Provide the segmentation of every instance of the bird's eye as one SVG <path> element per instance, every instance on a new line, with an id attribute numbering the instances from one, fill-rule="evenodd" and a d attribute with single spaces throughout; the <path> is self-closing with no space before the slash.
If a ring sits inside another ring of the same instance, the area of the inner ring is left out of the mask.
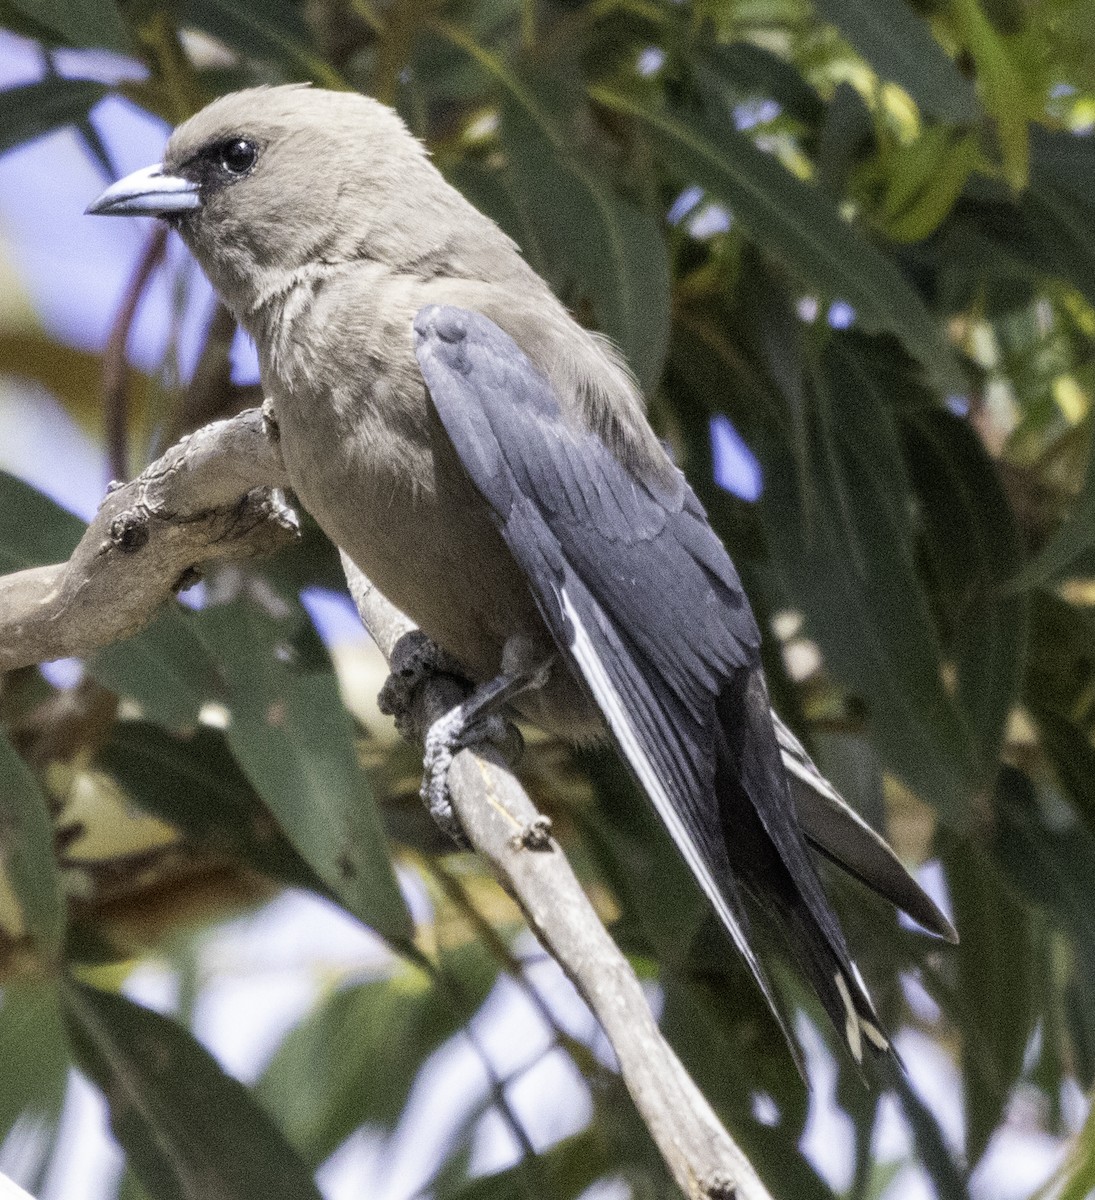
<path id="1" fill-rule="evenodd" d="M 223 144 L 219 150 L 218 161 L 220 166 L 228 173 L 234 175 L 244 175 L 252 168 L 257 157 L 257 149 L 253 143 L 245 139 L 234 139 Z"/>

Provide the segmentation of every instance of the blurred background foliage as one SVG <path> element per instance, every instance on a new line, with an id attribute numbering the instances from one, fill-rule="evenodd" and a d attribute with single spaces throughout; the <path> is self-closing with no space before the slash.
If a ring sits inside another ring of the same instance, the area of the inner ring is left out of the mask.
<path id="1" fill-rule="evenodd" d="M 0 24 L 39 56 L 39 80 L 0 91 L 0 152 L 69 126 L 106 179 L 118 173 L 95 110 L 110 93 L 172 124 L 228 89 L 289 79 L 362 90 L 396 105 L 450 180 L 508 231 L 577 313 L 618 340 L 646 387 L 653 423 L 674 448 L 739 566 L 765 628 L 773 698 L 830 776 L 951 908 L 963 943 L 941 948 L 848 882 L 831 881 L 867 977 L 910 1065 L 899 1096 L 866 1089 L 789 973 L 816 1090 L 806 1094 L 769 1018 L 660 833 L 612 757 L 530 737 L 522 773 L 650 990 L 668 1036 L 779 1199 L 1027 1196 L 1036 1184 L 985 1166 L 1010 1137 L 1033 1130 L 1051 1141 L 1040 1194 L 1079 1200 L 1095 1191 L 1095 1120 L 1084 1121 L 1095 1069 L 1095 463 L 1091 452 L 1095 305 L 1095 2 L 1082 0 L 58 0 L 0 0 Z M 482 1071 L 444 1144 L 421 1153 L 421 1186 L 372 1193 L 450 1198 L 668 1196 L 673 1189 L 594 1032 L 559 1019 L 518 916 L 471 857 L 449 853 L 417 804 L 417 758 L 374 709 L 384 666 L 368 647 L 320 637 L 301 592 L 342 587 L 332 549 L 313 528 L 281 559 L 217 573 L 138 637 L 60 675 L 17 671 L 0 680 L 0 1163 L 32 1190 L 67 1198 L 309 1197 L 356 1130 L 383 1164 L 442 1049 L 463 1037 Z M 259 390 L 232 371 L 233 322 L 220 310 L 207 317 L 194 370 L 181 369 L 178 344 L 194 268 L 150 231 L 100 355 L 67 343 L 11 302 L 0 325 L 0 374 L 45 389 L 101 444 L 114 477 L 130 476 L 188 428 L 255 403 Z M 198 1000 L 239 964 L 200 952 L 222 923 L 268 909 L 285 888 L 318 895 L 382 937 L 367 956 L 331 965 L 242 1086 L 202 1044 Z M 59 1188 L 50 1173 L 73 1130 L 63 1117 L 73 1063 L 104 1093 L 128 1166 L 106 1189 Z M 83 524 L 12 474 L 0 474 L 0 570 L 65 558 Z M 477 1033 L 485 1002 L 508 980 L 550 1032 L 520 1071 L 500 1073 Z M 561 1136 L 529 1127 L 517 1102 L 521 1076 L 547 1054 L 564 1056 L 575 1119 Z M 152 370 L 126 365 L 132 324 L 150 280 L 167 273 L 178 317 Z M 177 986 L 162 1014 L 126 996 L 149 963 L 168 969 Z M 834 1172 L 803 1132 L 822 1104 L 846 1165 Z M 509 1149 L 488 1171 L 474 1151 L 488 1119 Z M 949 1123 L 934 1080 L 961 1108 Z"/>

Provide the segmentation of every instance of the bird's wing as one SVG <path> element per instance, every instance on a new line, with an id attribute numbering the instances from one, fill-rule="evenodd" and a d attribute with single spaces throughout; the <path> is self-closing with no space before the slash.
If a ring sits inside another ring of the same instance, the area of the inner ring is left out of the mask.
<path id="1" fill-rule="evenodd" d="M 819 770 L 801 743 L 774 711 L 772 717 L 784 766 L 787 771 L 797 814 L 808 841 L 829 859 L 901 910 L 928 931 L 953 944 L 958 942 L 958 935 L 949 919 L 906 869 L 883 838 L 861 818 Z"/>
<path id="2" fill-rule="evenodd" d="M 664 483 L 628 472 L 596 434 L 566 417 L 549 383 L 510 337 L 483 315 L 456 308 L 430 306 L 415 317 L 416 354 L 436 410 L 466 470 L 489 506 L 559 647 L 590 689 L 618 746 L 786 1029 L 779 1006 L 750 943 L 739 885 L 782 927 L 823 1003 L 859 1061 L 864 1039 L 877 1050 L 889 1048 L 808 854 L 794 811 L 771 720 L 760 660 L 760 634 L 734 567 L 683 476 L 672 470 Z"/>
<path id="3" fill-rule="evenodd" d="M 595 698 L 619 747 L 779 1017 L 775 997 L 748 940 L 746 920 L 731 873 L 716 807 L 702 800 L 713 792 L 714 766 L 710 735 L 703 735 L 721 679 L 730 670 L 758 662 L 759 634 L 732 563 L 707 543 L 712 536 L 680 477 L 666 491 L 648 486 L 627 473 L 597 437 L 568 424 L 549 385 L 507 335 L 485 317 L 465 310 L 430 306 L 415 321 L 416 351 L 432 400 L 465 468 L 493 511 L 507 545 L 523 569 L 548 628 Z M 686 628 L 676 624 L 676 614 L 696 609 L 695 598 L 710 593 L 714 602 Z"/>

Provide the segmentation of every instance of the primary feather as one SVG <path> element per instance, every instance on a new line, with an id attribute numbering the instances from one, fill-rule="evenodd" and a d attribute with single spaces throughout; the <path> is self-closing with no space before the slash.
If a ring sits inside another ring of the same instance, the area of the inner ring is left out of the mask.
<path id="1" fill-rule="evenodd" d="M 883 1051 L 889 1046 L 810 859 L 791 802 L 760 663 L 760 635 L 734 566 L 708 524 L 700 503 L 678 471 L 668 482 L 646 479 L 622 466 L 597 435 L 568 421 L 548 382 L 511 338 L 480 313 L 431 306 L 415 319 L 417 354 L 433 402 L 461 460 L 496 517 L 502 536 L 527 577 L 541 612 L 557 643 L 588 686 L 626 760 L 776 1012 L 778 1007 L 750 941 L 738 884 L 781 926 L 820 998 L 859 1061 L 865 1041 Z"/>

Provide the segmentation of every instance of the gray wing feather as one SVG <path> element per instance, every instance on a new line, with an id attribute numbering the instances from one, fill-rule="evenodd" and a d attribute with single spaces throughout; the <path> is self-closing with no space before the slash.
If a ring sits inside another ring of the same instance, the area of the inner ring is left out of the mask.
<path id="1" fill-rule="evenodd" d="M 782 1024 L 782 1011 L 749 941 L 747 921 L 734 882 L 716 810 L 701 801 L 713 788 L 714 763 L 697 730 L 722 673 L 757 662 L 760 636 L 729 558 L 705 550 L 702 535 L 712 536 L 681 477 L 675 489 L 662 491 L 633 479 L 595 436 L 569 427 L 548 385 L 493 323 L 475 313 L 432 308 L 418 314 L 416 353 L 433 401 L 463 464 L 494 512 L 506 542 L 528 580 L 546 623 L 593 694 L 619 747 Z M 692 630 L 679 630 L 671 615 L 694 608 L 694 596 L 716 587 L 728 603 Z M 671 522 L 678 537 L 658 537 Z M 674 604 L 673 594 L 688 595 L 692 603 Z"/>
<path id="2" fill-rule="evenodd" d="M 889 1047 L 808 856 L 794 811 L 772 726 L 760 663 L 760 634 L 735 569 L 680 472 L 663 481 L 630 473 L 594 433 L 567 418 L 549 384 L 507 334 L 479 313 L 431 306 L 415 319 L 416 354 L 434 405 L 464 466 L 491 509 L 554 638 L 595 698 L 622 752 L 787 1031 L 780 1008 L 751 946 L 736 876 L 752 897 L 781 922 L 823 1002 L 859 1061 L 863 1033 L 877 1050 Z"/>
<path id="3" fill-rule="evenodd" d="M 799 819 L 808 840 L 835 863 L 903 911 L 925 929 L 953 944 L 958 943 L 958 934 L 946 916 L 906 869 L 886 842 L 854 810 L 818 769 L 801 743 L 773 710 L 772 718 Z"/>

